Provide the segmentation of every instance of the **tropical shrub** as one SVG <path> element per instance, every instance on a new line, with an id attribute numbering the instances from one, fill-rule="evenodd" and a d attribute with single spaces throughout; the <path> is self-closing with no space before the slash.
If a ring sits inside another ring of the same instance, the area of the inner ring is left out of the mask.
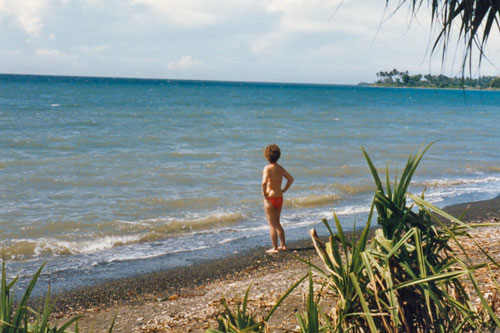
<path id="1" fill-rule="evenodd" d="M 14 278 L 11 282 L 7 283 L 7 279 L 5 267 L 5 261 L 3 258 L 2 263 L 2 269 L 0 289 L 0 333 L 56 333 L 73 332 L 68 330 L 71 325 L 75 322 L 75 333 L 79 333 L 78 324 L 78 320 L 84 316 L 76 316 L 66 322 L 60 327 L 50 324 L 49 319 L 53 309 L 53 304 L 51 303 L 50 284 L 49 286 L 42 311 L 38 312 L 31 308 L 28 301 L 45 264 L 43 264 L 36 272 L 27 287 L 21 299 L 17 304 L 15 301 L 14 288 L 19 277 Z M 112 333 L 116 317 L 112 322 L 107 332 Z"/>
<path id="2" fill-rule="evenodd" d="M 7 284 L 5 266 L 5 260 L 2 261 L 2 271 L 0 293 L 0 333 L 28 332 L 33 333 L 58 332 L 66 332 L 68 327 L 80 318 L 79 316 L 73 318 L 64 324 L 59 328 L 50 326 L 48 322 L 53 306 L 50 302 L 50 286 L 49 286 L 43 310 L 41 314 L 29 307 L 28 301 L 32 291 L 42 271 L 44 264 L 38 269 L 25 291 L 23 296 L 17 305 L 14 301 L 14 288 L 18 278 Z M 30 319 L 34 317 L 34 322 Z"/>
<path id="3" fill-rule="evenodd" d="M 491 81 L 490 86 L 491 88 L 500 89 L 500 77 L 499 77 L 495 78 L 495 79 Z"/>
<path id="4" fill-rule="evenodd" d="M 229 308 L 225 299 L 223 297 L 222 301 L 225 310 L 218 318 L 218 329 L 209 328 L 205 331 L 208 333 L 230 333 L 251 332 L 253 333 L 268 332 L 267 323 L 270 319 L 276 310 L 286 298 L 307 276 L 306 275 L 294 283 L 280 298 L 265 317 L 256 320 L 256 316 L 247 312 L 247 305 L 249 292 L 251 288 L 251 284 L 246 291 L 242 304 L 238 303 L 237 306 L 236 312 L 232 312 Z"/>
<path id="5" fill-rule="evenodd" d="M 218 321 L 218 330 L 210 329 L 206 332 L 218 333 L 216 332 L 243 332 L 241 331 L 250 332 L 261 332 L 264 326 L 264 322 L 256 320 L 251 314 L 247 313 L 247 307 L 248 297 L 251 286 L 249 286 L 245 294 L 242 304 L 237 304 L 237 308 L 235 314 L 230 310 L 224 297 L 222 301 L 225 310 L 223 314 L 219 316 Z"/>
<path id="6" fill-rule="evenodd" d="M 325 270 L 316 267 L 317 272 L 324 278 L 328 286 L 338 298 L 335 308 L 330 310 L 328 320 L 324 323 L 337 332 L 349 331 L 360 332 L 373 331 L 397 332 L 462 331 L 482 331 L 500 326 L 500 321 L 478 287 L 474 271 L 486 265 L 486 263 L 474 265 L 468 262 L 466 253 L 457 240 L 457 236 L 467 236 L 470 227 L 425 201 L 423 195 L 419 197 L 407 192 L 412 176 L 429 146 L 410 158 L 399 179 L 391 186 L 387 169 L 385 189 L 369 156 L 363 151 L 377 188 L 367 223 L 358 240 L 348 241 L 335 213 L 334 218 L 337 230 L 335 235 L 326 220 L 323 220 L 330 234 L 329 240 L 325 245 L 320 241 L 314 228 L 311 234 L 316 250 L 325 265 Z M 464 287 L 464 278 L 469 279 L 481 301 L 482 310 L 475 309 Z M 374 208 L 378 214 L 377 221 L 381 228 L 375 231 L 372 241 L 367 240 Z M 418 212 L 406 204 L 406 198 L 411 198 L 418 208 Z M 444 224 L 433 215 L 440 215 L 451 221 L 449 225 Z M 452 249 L 451 242 L 455 243 L 461 252 Z M 488 257 L 494 265 L 499 265 L 492 258 Z"/>

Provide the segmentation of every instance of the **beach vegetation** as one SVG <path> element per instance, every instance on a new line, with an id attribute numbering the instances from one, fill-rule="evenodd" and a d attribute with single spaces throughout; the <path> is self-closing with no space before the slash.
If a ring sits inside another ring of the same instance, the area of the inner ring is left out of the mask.
<path id="1" fill-rule="evenodd" d="M 34 311 L 28 304 L 31 293 L 40 275 L 44 265 L 37 270 L 27 287 L 20 301 L 16 304 L 14 301 L 14 288 L 18 278 L 16 278 L 8 284 L 6 280 L 5 260 L 2 260 L 2 272 L 0 292 L 0 332 L 4 333 L 19 332 L 64 332 L 74 322 L 78 320 L 78 316 L 72 319 L 58 328 L 49 326 L 49 317 L 52 311 L 52 305 L 50 302 L 50 286 L 49 286 L 44 306 L 41 313 Z"/>
<path id="2" fill-rule="evenodd" d="M 467 77 L 463 76 L 459 77 L 449 77 L 443 74 L 437 75 L 425 74 L 427 75 L 418 74 L 414 75 L 410 75 L 408 71 L 400 71 L 396 69 L 389 71 L 382 71 L 375 73 L 378 79 L 372 84 L 366 84 L 369 85 L 376 86 L 399 87 L 410 87 L 433 88 L 453 88 L 458 89 L 471 88 L 480 89 L 495 88 L 500 88 L 500 84 L 495 84 L 496 76 L 481 76 L 477 78 Z"/>
<path id="3" fill-rule="evenodd" d="M 247 289 L 242 303 L 238 303 L 236 310 L 234 313 L 229 309 L 226 299 L 222 297 L 222 303 L 224 307 L 224 313 L 219 316 L 217 320 L 218 322 L 218 330 L 210 329 L 206 331 L 211 333 L 228 332 L 234 333 L 243 332 L 261 332 L 264 326 L 264 322 L 258 320 L 247 311 L 248 297 L 251 288 L 251 284 Z"/>
<path id="4" fill-rule="evenodd" d="M 311 267 L 309 267 L 308 282 L 308 294 L 307 298 L 305 311 L 303 314 L 297 313 L 296 316 L 298 324 L 302 333 L 313 333 L 323 331 L 327 331 L 328 328 L 324 326 L 322 328 L 320 325 L 320 314 L 321 309 L 319 306 L 319 298 L 315 299 L 314 289 L 313 284 Z"/>
<path id="5" fill-rule="evenodd" d="M 490 87 L 496 89 L 500 89 L 500 77 L 496 77 L 495 79 L 490 82 Z"/>
<path id="6" fill-rule="evenodd" d="M 325 280 L 328 287 L 338 298 L 336 306 L 328 311 L 330 319 L 325 322 L 334 332 L 355 331 L 418 332 L 441 331 L 483 331 L 500 327 L 500 320 L 478 286 L 475 271 L 490 264 L 500 265 L 484 251 L 486 263 L 472 263 L 457 237 L 471 237 L 467 232 L 476 225 L 465 224 L 424 200 L 424 195 L 417 196 L 407 192 L 409 185 L 418 165 L 429 146 L 410 157 L 399 179 L 395 179 L 392 187 L 389 178 L 389 173 L 386 168 L 385 186 L 368 154 L 363 151 L 377 188 L 367 223 L 358 239 L 348 240 L 335 213 L 334 218 L 337 233 L 333 232 L 328 222 L 323 220 L 329 232 L 329 241 L 323 244 L 314 229 L 310 232 L 317 252 L 326 268 L 315 267 L 318 274 Z M 377 221 L 380 227 L 369 241 L 368 236 L 374 209 L 378 213 Z M 481 302 L 476 308 L 465 284 L 466 279 Z M 411 199 L 414 203 L 408 206 L 407 199 Z"/>
<path id="7" fill-rule="evenodd" d="M 248 313 L 248 298 L 251 287 L 251 285 L 248 287 L 242 302 L 237 304 L 236 311 L 233 312 L 228 306 L 225 298 L 222 299 L 222 303 L 224 307 L 224 312 L 218 316 L 217 320 L 218 324 L 218 328 L 216 329 L 210 328 L 205 331 L 208 333 L 229 333 L 252 332 L 267 332 L 269 331 L 267 323 L 275 312 L 286 298 L 306 279 L 308 275 L 305 275 L 294 283 L 280 298 L 264 318 L 264 315 L 259 318 L 254 314 Z"/>
<path id="8" fill-rule="evenodd" d="M 15 296 L 15 286 L 18 280 L 18 276 L 8 283 L 5 266 L 5 258 L 2 261 L 2 267 L 0 291 L 0 333 L 59 333 L 70 332 L 79 333 L 78 320 L 84 316 L 76 316 L 65 322 L 60 327 L 50 324 L 49 320 L 53 309 L 54 304 L 51 300 L 51 292 L 49 284 L 43 307 L 40 312 L 35 310 L 30 306 L 29 299 L 45 264 L 42 264 L 36 272 L 27 286 L 21 299 L 17 302 Z M 110 333 L 113 331 L 114 323 L 114 319 L 109 329 Z M 74 331 L 68 329 L 74 324 Z"/>

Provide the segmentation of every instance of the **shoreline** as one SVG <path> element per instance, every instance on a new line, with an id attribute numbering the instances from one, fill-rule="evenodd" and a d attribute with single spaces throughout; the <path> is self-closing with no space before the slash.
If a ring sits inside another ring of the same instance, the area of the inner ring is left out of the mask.
<path id="1" fill-rule="evenodd" d="M 55 304 L 52 316 L 53 322 L 60 325 L 77 315 L 85 315 L 78 323 L 81 331 L 107 332 L 116 314 L 115 332 L 132 332 L 131 326 L 135 328 L 134 332 L 149 332 L 145 327 L 153 322 L 158 326 L 157 316 L 165 315 L 165 311 L 179 315 L 189 313 L 188 308 L 221 305 L 220 301 L 221 297 L 237 298 L 248 289 L 249 284 L 258 285 L 267 289 L 269 274 L 274 274 L 280 286 L 274 283 L 271 287 L 273 296 L 277 300 L 290 286 L 289 281 L 298 279 L 306 266 L 296 259 L 314 261 L 317 257 L 315 250 L 309 238 L 288 243 L 289 250 L 278 254 L 266 254 L 267 247 L 262 246 L 221 259 L 214 259 L 188 267 L 177 268 L 105 282 L 96 286 L 79 288 L 53 295 Z M 201 330 L 197 330 L 208 317 L 214 321 L 220 310 L 215 308 L 211 315 L 204 314 L 197 322 L 186 322 L 180 326 L 191 327 L 187 329 L 152 330 L 152 332 L 203 332 L 208 326 Z M 174 327 L 181 322 L 175 319 Z M 189 317 L 196 316 L 192 310 Z M 164 322 L 159 326 L 166 326 Z"/>
<path id="2" fill-rule="evenodd" d="M 358 84 L 358 86 L 364 87 L 379 88 L 392 88 L 411 89 L 415 89 L 436 90 L 455 90 L 476 91 L 496 91 L 496 92 L 500 91 L 500 89 L 498 88 L 486 87 L 488 88 L 480 88 L 462 87 L 464 88 L 458 87 L 431 87 L 417 86 L 413 87 L 407 86 L 395 86 L 387 85 L 365 84 L 367 85 L 362 84 Z"/>
<path id="3" fill-rule="evenodd" d="M 147 325 L 168 326 L 166 322 L 159 323 L 158 318 L 166 317 L 173 318 L 173 314 L 188 313 L 186 308 L 205 307 L 216 309 L 209 316 L 205 313 L 200 320 L 191 322 L 187 320 L 184 324 L 172 318 L 169 327 L 173 329 L 176 324 L 195 330 L 210 318 L 212 328 L 214 320 L 220 311 L 221 304 L 216 302 L 223 296 L 232 295 L 233 299 L 238 299 L 245 291 L 251 281 L 276 297 L 284 291 L 307 270 L 307 266 L 296 259 L 299 258 L 306 261 L 318 259 L 309 237 L 289 244 L 290 250 L 276 255 L 265 254 L 266 247 L 260 246 L 246 252 L 232 255 L 226 258 L 210 260 L 192 266 L 173 269 L 106 282 L 92 287 L 80 288 L 54 295 L 56 302 L 53 317 L 56 322 L 61 323 L 78 314 L 84 315 L 79 324 L 80 328 L 91 327 L 97 332 L 108 330 L 115 313 L 117 316 L 116 331 L 129 330 L 133 325 L 137 332 L 144 332 Z M 444 208 L 447 212 L 454 216 L 460 216 L 467 207 L 468 209 L 462 220 L 469 223 L 492 222 L 500 222 L 500 196 L 494 199 L 458 204 Z M 302 301 L 296 295 L 289 300 L 300 305 Z M 279 286 L 271 277 L 274 273 L 274 279 L 281 281 Z M 278 314 L 278 320 L 287 319 Z M 192 312 L 189 318 L 197 315 Z M 288 306 L 284 303 L 284 312 Z M 294 320 L 294 314 L 289 320 Z"/>
<path id="4" fill-rule="evenodd" d="M 309 238 L 288 243 L 289 250 L 275 255 L 266 254 L 265 251 L 269 246 L 260 246 L 247 251 L 234 254 L 224 258 L 212 259 L 189 266 L 174 268 L 161 271 L 131 276 L 126 278 L 107 281 L 100 284 L 88 287 L 80 287 L 52 295 L 56 300 L 55 311 L 60 313 L 81 311 L 89 308 L 104 307 L 121 302 L 132 302 L 147 299 L 167 299 L 181 293 L 188 295 L 191 289 L 212 280 L 221 279 L 226 279 L 232 276 L 237 276 L 244 272 L 258 269 L 262 267 L 269 267 L 279 265 L 286 261 L 293 260 L 297 257 L 308 259 L 315 255 L 315 250 Z"/>

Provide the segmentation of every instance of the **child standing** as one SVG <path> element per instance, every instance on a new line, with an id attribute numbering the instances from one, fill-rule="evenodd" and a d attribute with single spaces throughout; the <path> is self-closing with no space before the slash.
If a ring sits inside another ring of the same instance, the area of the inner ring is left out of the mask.
<path id="1" fill-rule="evenodd" d="M 264 198 L 264 209 L 269 223 L 270 231 L 270 235 L 273 247 L 265 252 L 269 253 L 276 253 L 280 250 L 286 250 L 285 234 L 280 222 L 280 217 L 283 201 L 283 195 L 290 187 L 295 179 L 281 166 L 277 162 L 280 157 L 280 149 L 277 144 L 272 144 L 267 146 L 264 153 L 265 157 L 269 163 L 263 170 L 262 186 L 262 190 Z M 285 187 L 281 188 L 283 177 L 287 180 Z M 282 244 L 278 247 L 278 238 Z"/>

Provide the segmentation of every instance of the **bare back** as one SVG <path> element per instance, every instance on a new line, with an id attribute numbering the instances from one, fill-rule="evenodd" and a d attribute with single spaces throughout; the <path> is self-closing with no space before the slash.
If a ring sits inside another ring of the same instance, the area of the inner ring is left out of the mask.
<path id="1" fill-rule="evenodd" d="M 288 189 L 293 181 L 293 177 L 280 165 L 277 163 L 272 163 L 264 167 L 262 185 L 265 190 L 264 192 L 266 196 L 271 197 L 282 197 L 284 192 Z M 284 189 L 282 191 L 282 182 L 283 178 L 287 178 L 287 183 Z"/>

